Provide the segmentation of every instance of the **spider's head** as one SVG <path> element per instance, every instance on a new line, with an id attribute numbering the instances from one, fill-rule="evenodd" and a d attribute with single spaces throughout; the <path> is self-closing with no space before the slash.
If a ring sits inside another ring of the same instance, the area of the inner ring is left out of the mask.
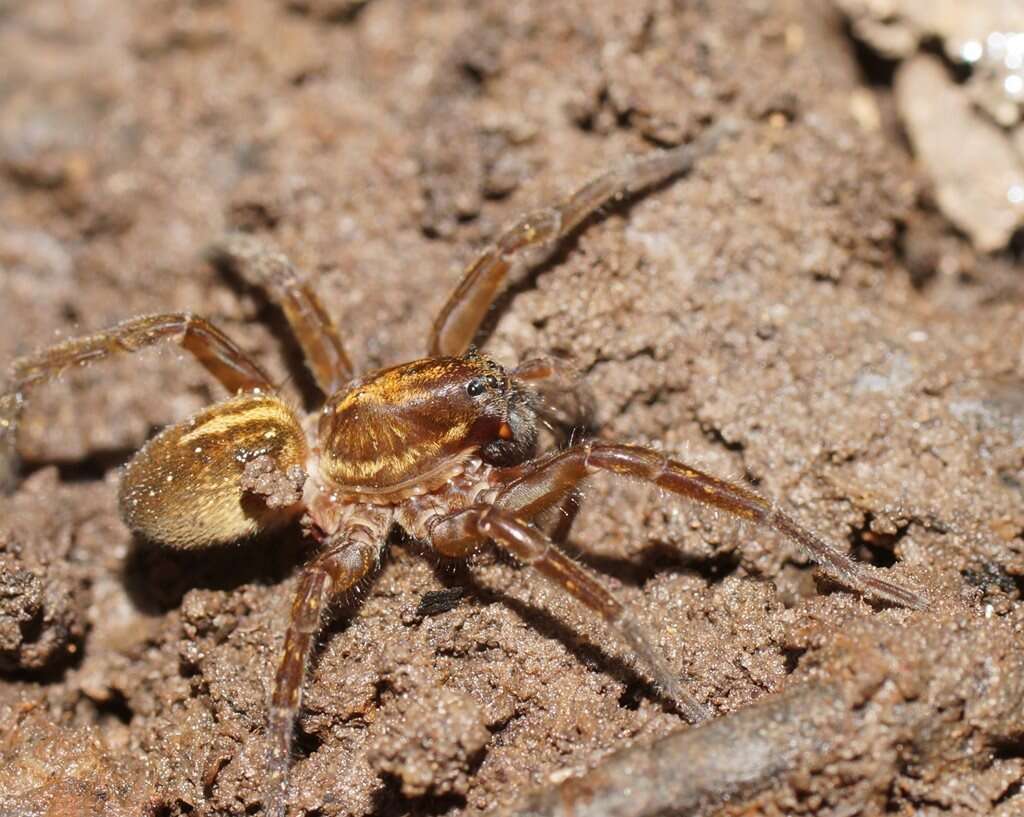
<path id="1" fill-rule="evenodd" d="M 461 388 L 473 403 L 481 436 L 480 454 L 486 462 L 501 466 L 517 464 L 529 458 L 535 448 L 538 432 L 537 408 L 538 398 L 536 393 L 518 381 L 509 377 L 504 368 L 490 358 L 471 350 L 462 360 L 471 367 Z"/>
<path id="2" fill-rule="evenodd" d="M 507 465 L 523 462 L 532 454 L 537 438 L 536 394 L 509 377 L 503 368 L 487 356 L 473 351 L 462 357 L 427 358 L 377 372 L 355 382 L 328 401 L 320 421 L 321 473 L 336 486 L 361 492 L 386 493 L 435 488 L 475 453 L 490 464 Z"/>

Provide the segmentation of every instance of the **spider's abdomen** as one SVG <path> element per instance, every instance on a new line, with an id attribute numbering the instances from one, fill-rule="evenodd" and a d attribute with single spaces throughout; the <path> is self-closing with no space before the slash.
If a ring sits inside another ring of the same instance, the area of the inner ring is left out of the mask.
<path id="1" fill-rule="evenodd" d="M 270 508 L 263 497 L 245 492 L 241 481 L 247 464 L 258 457 L 269 456 L 280 473 L 306 464 L 307 443 L 296 416 L 284 402 L 272 395 L 244 394 L 206 409 L 187 421 L 168 428 L 149 441 L 127 465 L 122 476 L 119 498 L 121 514 L 128 527 L 150 540 L 180 548 L 200 547 L 238 540 L 291 517 L 298 508 Z"/>

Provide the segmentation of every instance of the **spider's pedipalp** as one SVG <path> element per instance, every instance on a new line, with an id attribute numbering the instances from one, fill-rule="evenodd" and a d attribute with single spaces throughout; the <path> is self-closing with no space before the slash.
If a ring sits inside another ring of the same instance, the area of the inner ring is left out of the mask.
<path id="1" fill-rule="evenodd" d="M 512 379 L 527 384 L 537 395 L 536 411 L 540 419 L 552 430 L 560 447 L 571 441 L 576 433 L 588 434 L 596 430 L 595 416 L 596 412 L 594 396 L 582 379 L 576 368 L 571 362 L 551 354 L 531 354 L 509 373 Z"/>

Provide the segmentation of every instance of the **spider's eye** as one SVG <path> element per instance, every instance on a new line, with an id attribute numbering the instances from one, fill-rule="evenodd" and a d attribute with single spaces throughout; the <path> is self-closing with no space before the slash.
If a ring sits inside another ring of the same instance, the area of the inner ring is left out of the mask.
<path id="1" fill-rule="evenodd" d="M 486 382 L 488 386 L 492 389 L 498 389 L 500 384 L 498 378 L 493 375 L 486 376 Z"/>
<path id="2" fill-rule="evenodd" d="M 472 398 L 483 394 L 486 388 L 484 380 L 480 378 L 474 378 L 467 384 L 466 389 L 467 392 Z"/>

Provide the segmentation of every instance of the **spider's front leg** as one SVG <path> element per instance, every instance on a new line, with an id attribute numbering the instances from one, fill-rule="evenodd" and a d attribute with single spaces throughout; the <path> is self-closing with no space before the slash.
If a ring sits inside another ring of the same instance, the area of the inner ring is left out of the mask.
<path id="1" fill-rule="evenodd" d="M 919 593 L 877 577 L 871 570 L 829 545 L 760 495 L 744 487 L 710 475 L 673 460 L 654 450 L 633 446 L 600 442 L 579 445 L 549 457 L 528 468 L 505 487 L 495 500 L 496 505 L 527 519 L 551 506 L 585 479 L 598 471 L 606 471 L 616 475 L 641 479 L 673 493 L 774 529 L 804 548 L 808 555 L 835 581 L 866 596 L 913 609 L 925 609 L 929 603 Z"/>
<path id="2" fill-rule="evenodd" d="M 493 506 L 476 505 L 449 515 L 438 518 L 428 525 L 432 547 L 443 555 L 455 558 L 465 557 L 484 540 L 490 539 L 549 580 L 561 587 L 589 608 L 600 614 L 608 624 L 616 630 L 639 658 L 658 686 L 676 705 L 688 721 L 695 723 L 711 718 L 712 711 L 686 690 L 647 637 L 644 629 L 623 604 L 593 575 L 558 549 L 550 539 L 535 528 L 517 519 L 512 513 Z"/>
<path id="3" fill-rule="evenodd" d="M 324 396 L 330 396 L 340 389 L 353 377 L 354 371 L 336 326 L 307 282 L 303 280 L 285 254 L 254 237 L 243 233 L 231 233 L 209 248 L 207 254 L 212 262 L 228 267 L 250 284 L 262 288 L 283 311 L 303 351 L 307 364 Z"/>
<path id="4" fill-rule="evenodd" d="M 429 356 L 462 355 L 472 341 L 492 303 L 503 287 L 513 261 L 526 250 L 549 247 L 572 232 L 588 217 L 610 201 L 634 194 L 688 171 L 697 159 L 713 150 L 723 138 L 735 132 L 737 126 L 729 120 L 711 126 L 692 143 L 631 158 L 592 180 L 562 202 L 526 215 L 501 234 L 465 271 L 458 285 L 443 307 L 432 328 L 428 350 Z"/>
<path id="5" fill-rule="evenodd" d="M 332 601 L 352 588 L 378 564 L 380 551 L 391 522 L 391 514 L 387 509 L 368 509 L 332 536 L 323 552 L 303 570 L 292 605 L 281 659 L 275 676 L 268 719 L 267 777 L 264 789 L 264 810 L 268 817 L 285 817 L 293 726 L 301 704 L 302 689 L 310 656 L 326 610 Z"/>

